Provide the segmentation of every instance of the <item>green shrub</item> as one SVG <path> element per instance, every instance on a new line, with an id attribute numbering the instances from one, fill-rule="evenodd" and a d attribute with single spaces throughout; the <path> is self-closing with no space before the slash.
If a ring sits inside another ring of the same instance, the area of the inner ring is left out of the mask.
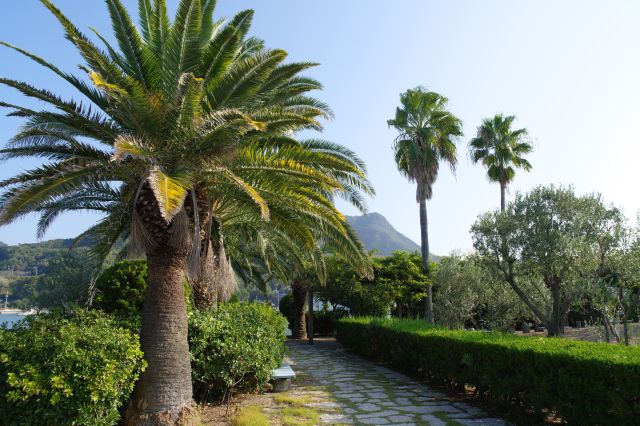
<path id="1" fill-rule="evenodd" d="M 147 285 L 148 273 L 148 266 L 145 260 L 125 261 L 117 263 L 103 272 L 96 281 L 96 295 L 92 307 L 114 315 L 121 324 L 133 330 L 139 330 L 141 322 L 141 314 Z M 192 309 L 191 291 L 189 284 L 185 279 L 184 288 L 188 310 Z"/>
<path id="2" fill-rule="evenodd" d="M 79 310 L 66 315 L 54 314 L 31 316 L 13 326 L 12 330 L 0 330 L 0 410 L 3 425 L 115 425 L 119 418 L 118 408 L 129 398 L 136 381 L 144 366 L 143 355 L 140 349 L 137 336 L 126 330 L 116 326 L 115 322 L 100 312 Z"/>
<path id="3" fill-rule="evenodd" d="M 122 261 L 107 269 L 99 276 L 95 283 L 97 292 L 94 300 L 93 307 L 115 315 L 120 318 L 127 319 L 138 318 L 141 311 L 144 299 L 144 294 L 147 286 L 148 270 L 147 262 L 143 260 L 135 261 Z"/>
<path id="4" fill-rule="evenodd" d="M 289 329 L 293 329 L 293 320 L 294 322 L 293 313 L 293 306 L 294 304 L 293 295 L 290 293 L 281 298 L 279 304 L 279 310 L 282 315 L 287 319 L 288 323 Z"/>
<path id="5" fill-rule="evenodd" d="M 521 403 L 540 414 L 545 410 L 557 413 L 566 423 L 580 425 L 599 425 L 606 424 L 627 425 L 636 424 L 640 416 L 640 353 L 637 348 L 543 337 L 519 337 L 510 334 L 460 331 L 430 328 L 422 321 L 361 318 L 340 319 L 337 329 L 338 338 L 342 344 L 362 356 L 387 363 L 394 367 L 421 377 L 433 379 L 449 384 L 472 384 L 494 402 L 502 404 Z"/>
<path id="6" fill-rule="evenodd" d="M 232 393 L 239 390 L 248 391 L 258 390 L 269 382 L 272 370 L 280 366 L 284 355 L 286 319 L 270 306 L 258 303 L 227 303 L 221 305 L 215 310 L 190 312 L 189 317 L 189 339 L 192 362 L 192 371 L 195 394 L 199 399 L 214 398 L 222 396 L 230 397 Z"/>
<path id="7" fill-rule="evenodd" d="M 336 324 L 339 319 L 348 316 L 348 311 L 341 309 L 335 310 L 323 310 L 314 312 L 314 334 L 321 336 L 330 336 L 334 334 L 336 330 Z"/>

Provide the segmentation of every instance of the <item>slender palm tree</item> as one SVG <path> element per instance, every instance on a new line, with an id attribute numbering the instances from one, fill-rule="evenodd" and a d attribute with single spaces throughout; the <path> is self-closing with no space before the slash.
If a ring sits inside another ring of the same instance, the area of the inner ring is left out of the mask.
<path id="1" fill-rule="evenodd" d="M 505 211 L 505 194 L 507 186 L 513 179 L 515 175 L 515 168 L 521 168 L 526 171 L 531 170 L 531 164 L 523 157 L 532 151 L 532 146 L 526 142 L 528 136 L 526 128 L 513 130 L 512 125 L 516 118 L 515 116 L 506 116 L 497 113 L 494 117 L 485 119 L 477 132 L 477 136 L 470 141 L 469 145 L 471 157 L 474 163 L 481 162 L 487 169 L 488 178 L 492 181 L 500 183 L 501 199 L 501 211 Z"/>
<path id="2" fill-rule="evenodd" d="M 446 162 L 454 172 L 457 161 L 456 139 L 463 134 L 461 121 L 447 110 L 448 99 L 434 92 L 430 92 L 421 87 L 408 90 L 400 95 L 401 106 L 396 109 L 395 118 L 388 120 L 388 125 L 400 132 L 394 143 L 395 161 L 400 173 L 417 184 L 416 199 L 420 206 L 421 244 L 422 259 L 425 270 L 429 274 L 429 251 L 428 228 L 426 201 L 432 198 L 432 188 L 438 176 L 440 162 Z M 430 285 L 425 302 L 425 318 L 430 323 L 434 323 L 432 297 L 432 289 Z"/>
<path id="3" fill-rule="evenodd" d="M 0 182 L 0 227 L 31 213 L 40 214 L 39 234 L 43 234 L 55 218 L 68 210 L 99 210 L 105 217 L 85 233 L 94 239 L 93 257 L 101 262 L 120 241 L 127 240 L 131 248 L 145 255 L 149 264 L 149 283 L 142 314 L 141 344 L 148 366 L 138 382 L 127 416 L 128 424 L 155 424 L 188 423 L 193 419 L 191 375 L 187 339 L 187 319 L 183 285 L 185 274 L 197 279 L 215 236 L 212 223 L 221 204 L 242 213 L 253 209 L 253 215 L 287 234 L 316 244 L 318 233 L 344 248 L 355 247 L 344 218 L 332 203 L 335 196 L 359 201 L 361 190 L 368 191 L 364 167 L 336 149 L 292 138 L 296 131 L 321 128 L 318 120 L 330 116 L 329 107 L 306 93 L 321 88 L 317 81 L 300 75 L 312 63 L 285 63 L 286 51 L 265 49 L 262 41 L 247 37 L 253 11 L 241 12 L 227 22 L 212 19 L 215 0 L 180 0 L 174 20 L 168 18 L 165 0 L 139 0 L 140 26 L 135 25 L 120 0 L 106 0 L 117 46 L 96 32 L 104 46 L 103 50 L 81 31 L 49 0 L 40 0 L 63 26 L 66 37 L 78 50 L 85 62 L 81 67 L 90 80 L 67 73 L 39 56 L 0 41 L 58 75 L 77 90 L 84 101 L 66 100 L 50 92 L 13 79 L 1 78 L 0 82 L 48 105 L 42 111 L 0 102 L 13 116 L 25 119 L 25 125 L 0 152 L 2 159 L 29 157 L 44 159 L 46 163 Z M 304 228 L 314 223 L 315 231 Z"/>

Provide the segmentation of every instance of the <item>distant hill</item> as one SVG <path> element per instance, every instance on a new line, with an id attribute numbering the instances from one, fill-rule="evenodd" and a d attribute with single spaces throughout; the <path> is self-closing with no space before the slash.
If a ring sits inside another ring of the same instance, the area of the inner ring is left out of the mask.
<path id="1" fill-rule="evenodd" d="M 415 242 L 399 232 L 392 226 L 384 216 L 378 213 L 369 213 L 361 216 L 347 216 L 348 221 L 357 233 L 364 244 L 367 250 L 377 250 L 377 255 L 386 256 L 397 250 L 402 250 L 410 252 L 420 252 L 420 246 Z M 438 256 L 431 254 L 431 261 L 438 261 Z"/>
<path id="2" fill-rule="evenodd" d="M 73 239 L 57 239 L 35 243 L 10 245 L 0 242 L 0 274 L 5 274 L 9 271 L 31 274 L 35 270 L 45 274 L 50 259 L 66 253 L 72 245 Z M 410 252 L 420 252 L 420 246 L 396 230 L 387 220 L 384 216 L 378 213 L 370 213 L 362 216 L 347 216 L 347 219 L 360 237 L 368 251 L 377 249 L 377 255 L 386 256 L 397 250 L 404 250 Z M 76 246 L 80 251 L 85 251 L 90 244 L 89 240 L 85 239 Z M 439 257 L 431 255 L 432 261 L 437 261 Z"/>
<path id="3" fill-rule="evenodd" d="M 36 268 L 41 273 L 45 273 L 50 259 L 68 252 L 73 243 L 74 239 L 55 239 L 36 243 L 20 244 L 12 246 L 0 243 L 0 271 L 7 271 L 31 273 Z M 79 242 L 76 247 L 80 250 L 86 250 L 89 244 L 89 240 L 84 240 Z"/>

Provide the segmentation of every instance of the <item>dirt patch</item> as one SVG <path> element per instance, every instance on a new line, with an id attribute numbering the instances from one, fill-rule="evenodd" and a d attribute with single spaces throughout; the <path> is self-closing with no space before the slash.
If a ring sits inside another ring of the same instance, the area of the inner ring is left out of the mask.
<path id="1" fill-rule="evenodd" d="M 225 404 L 208 404 L 200 406 L 202 424 L 206 426 L 231 426 L 231 420 L 239 411 L 248 406 L 255 405 L 268 409 L 275 405 L 272 397 L 268 396 L 271 394 L 245 394 L 236 396 L 229 405 Z"/>

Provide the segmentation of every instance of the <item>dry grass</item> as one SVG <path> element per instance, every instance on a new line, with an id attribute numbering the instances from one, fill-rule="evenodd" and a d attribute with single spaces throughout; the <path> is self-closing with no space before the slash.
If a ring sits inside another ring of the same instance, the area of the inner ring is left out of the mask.
<path id="1" fill-rule="evenodd" d="M 282 419 L 283 425 L 288 426 L 312 426 L 317 424 L 320 419 L 320 411 L 314 408 L 302 406 L 297 406 L 293 407 L 287 407 L 282 409 L 281 412 L 283 416 Z"/>
<path id="2" fill-rule="evenodd" d="M 251 405 L 246 407 L 239 411 L 239 413 L 232 418 L 231 423 L 232 426 L 268 426 L 270 425 L 268 417 L 264 413 L 262 408 L 256 405 Z"/>

